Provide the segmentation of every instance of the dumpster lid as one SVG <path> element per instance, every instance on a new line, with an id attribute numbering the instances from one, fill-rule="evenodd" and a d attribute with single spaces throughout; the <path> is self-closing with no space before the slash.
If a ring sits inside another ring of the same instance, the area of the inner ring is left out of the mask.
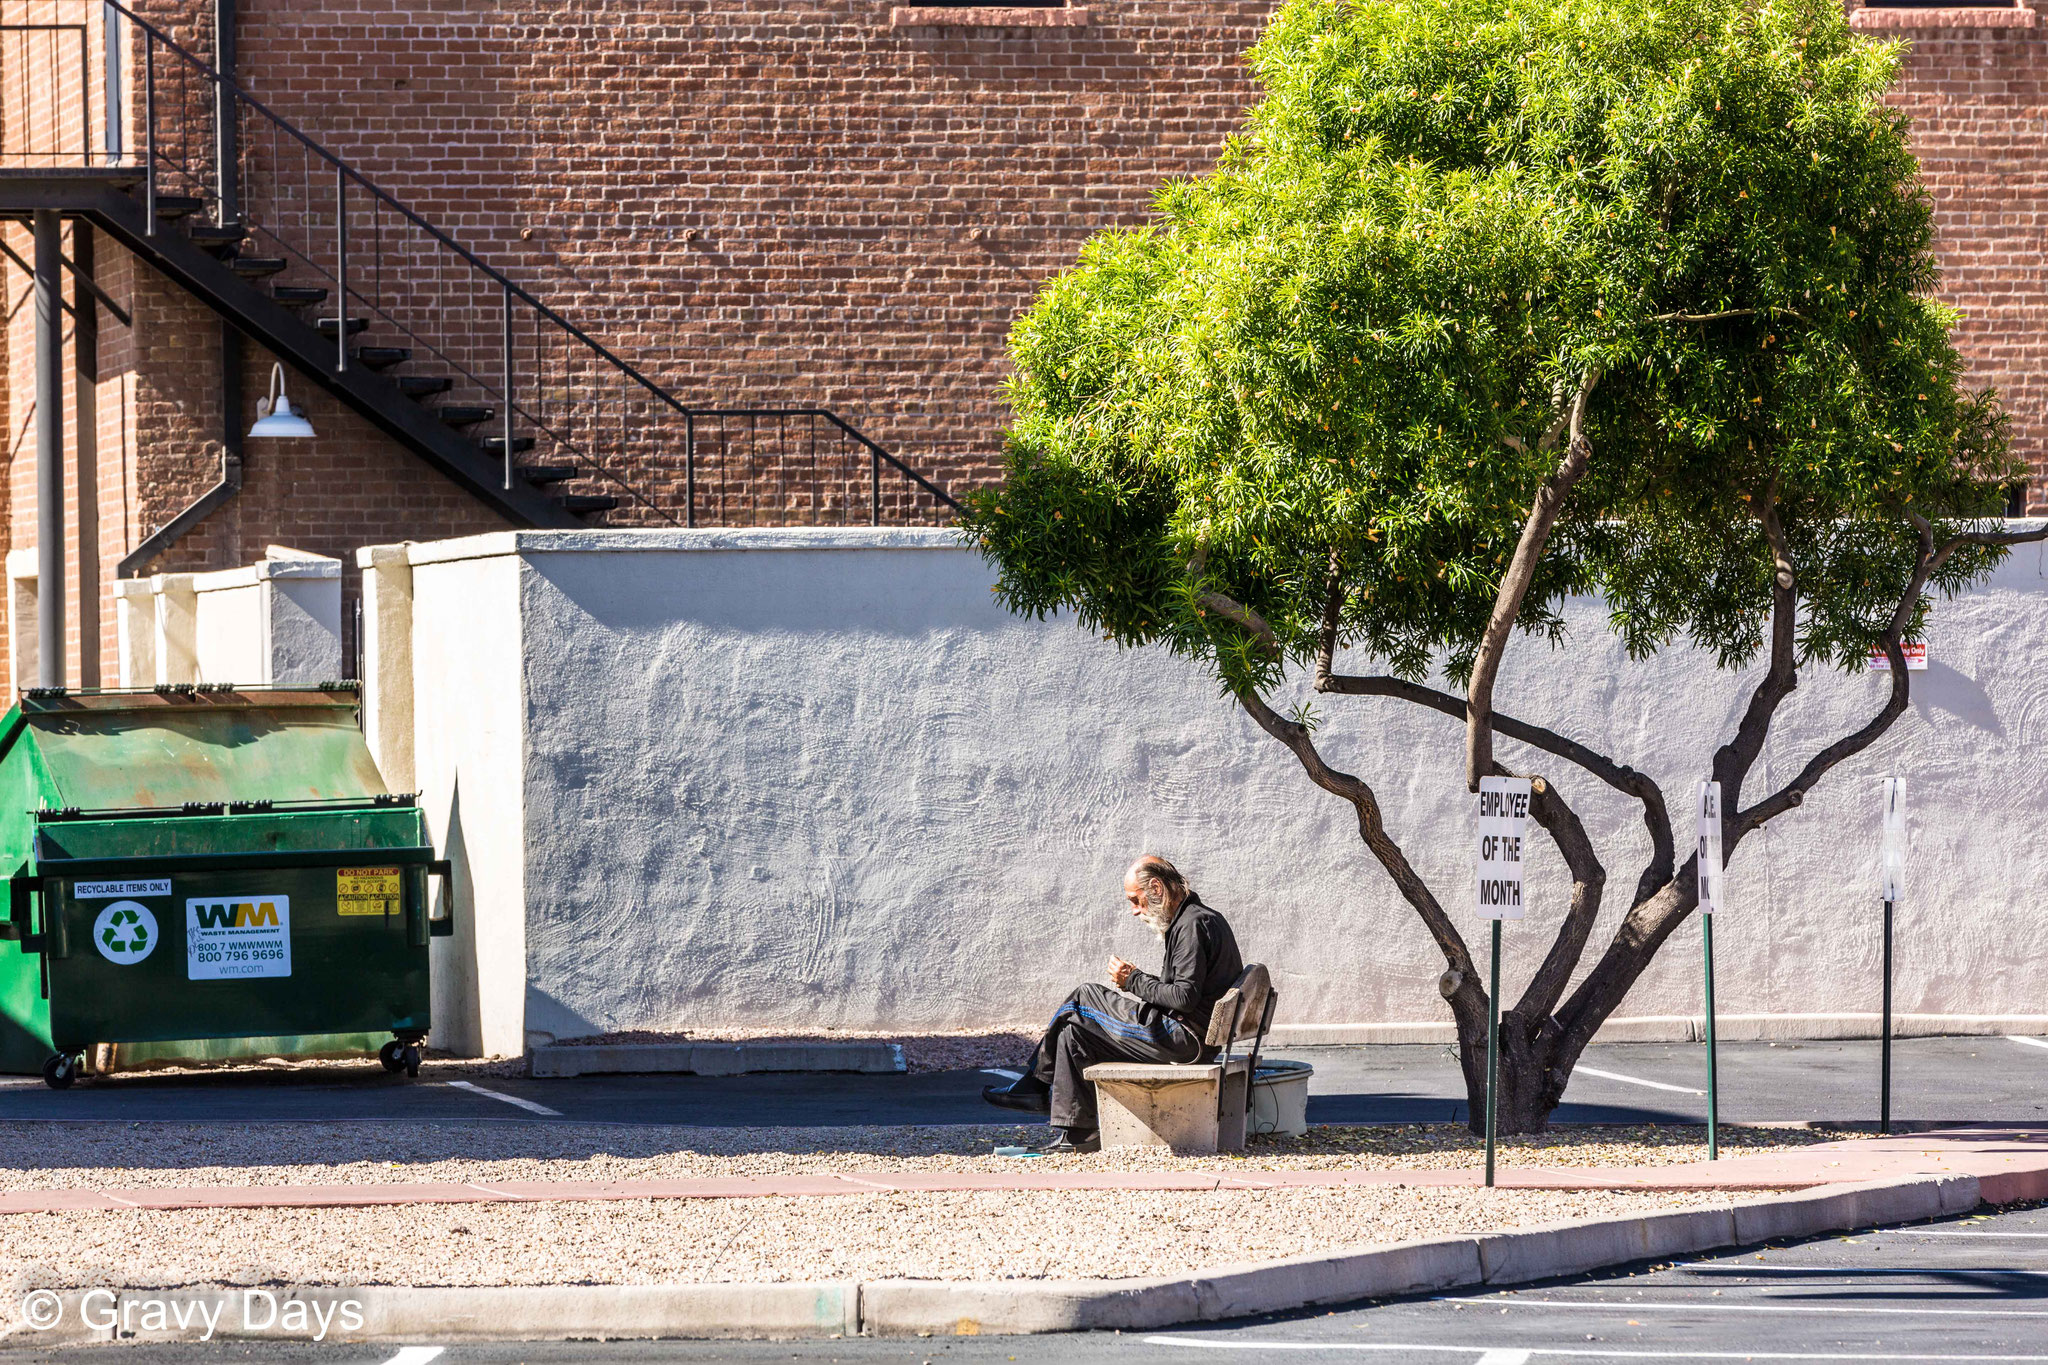
<path id="1" fill-rule="evenodd" d="M 78 690 L 32 689 L 5 721 L 0 751 L 26 741 L 33 746 L 55 795 L 54 806 L 96 810 L 181 807 L 191 803 L 316 802 L 385 796 L 389 793 L 357 724 L 358 694 L 353 684 L 266 687 L 200 684 L 146 689 Z"/>

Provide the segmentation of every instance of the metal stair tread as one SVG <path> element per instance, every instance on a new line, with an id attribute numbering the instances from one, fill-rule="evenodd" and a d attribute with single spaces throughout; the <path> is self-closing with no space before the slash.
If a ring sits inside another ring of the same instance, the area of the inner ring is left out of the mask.
<path id="1" fill-rule="evenodd" d="M 436 414 L 443 423 L 452 427 L 470 426 L 488 420 L 496 414 L 496 409 L 488 406 L 450 405 L 435 409 Z"/>

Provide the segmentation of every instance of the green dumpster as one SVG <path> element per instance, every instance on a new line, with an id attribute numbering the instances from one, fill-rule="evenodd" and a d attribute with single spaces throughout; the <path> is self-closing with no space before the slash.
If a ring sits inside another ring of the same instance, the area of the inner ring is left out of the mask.
<path id="1" fill-rule="evenodd" d="M 0 720 L 0 874 L 13 873 L 0 933 L 0 1072 L 35 1073 L 58 1089 L 69 1084 L 94 1045 L 331 1034 L 390 1034 L 379 1055 L 388 1070 L 418 1073 L 418 1046 L 430 1029 L 428 940 L 453 929 L 447 916 L 431 917 L 428 878 L 448 871 L 433 855 L 416 799 L 387 792 L 358 726 L 359 698 L 351 685 L 263 688 L 203 684 L 120 691 L 34 689 Z"/>

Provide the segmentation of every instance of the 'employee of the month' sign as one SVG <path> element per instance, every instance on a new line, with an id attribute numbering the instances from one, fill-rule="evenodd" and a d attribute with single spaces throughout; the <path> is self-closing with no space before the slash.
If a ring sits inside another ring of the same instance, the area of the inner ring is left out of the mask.
<path id="1" fill-rule="evenodd" d="M 1478 840 L 1477 893 L 1479 913 L 1486 919 L 1520 919 L 1523 915 L 1523 853 L 1532 785 L 1528 778 L 1482 777 L 1478 797 Z"/>

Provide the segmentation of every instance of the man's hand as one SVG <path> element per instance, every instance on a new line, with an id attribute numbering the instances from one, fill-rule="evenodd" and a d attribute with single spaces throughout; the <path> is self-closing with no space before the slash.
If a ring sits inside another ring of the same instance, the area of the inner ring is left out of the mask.
<path id="1" fill-rule="evenodd" d="M 1110 983 L 1118 989 L 1125 989 L 1132 974 L 1138 970 L 1136 965 L 1117 956 L 1112 955 L 1108 960 L 1108 975 Z"/>

